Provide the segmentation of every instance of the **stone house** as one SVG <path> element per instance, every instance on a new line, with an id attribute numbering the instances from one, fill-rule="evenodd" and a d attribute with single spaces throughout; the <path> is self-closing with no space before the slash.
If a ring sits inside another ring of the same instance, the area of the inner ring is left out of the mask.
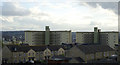
<path id="1" fill-rule="evenodd" d="M 80 45 L 72 47 L 69 51 L 67 51 L 66 57 L 72 57 L 70 58 L 80 57 L 81 58 L 86 62 L 90 60 L 96 60 L 109 57 L 110 56 L 114 54 L 115 54 L 115 52 L 112 48 L 107 45 Z"/>
<path id="2" fill-rule="evenodd" d="M 66 54 L 66 50 L 63 46 L 59 45 L 53 45 L 45 46 L 47 45 L 39 46 L 32 46 L 26 45 L 28 46 L 14 45 L 8 45 L 4 46 L 4 48 L 2 49 L 2 53 L 3 57 L 2 55 L 3 62 L 11 63 L 15 63 L 24 62 L 32 60 L 37 61 L 48 59 L 50 59 L 52 56 L 57 55 L 65 55 Z"/>

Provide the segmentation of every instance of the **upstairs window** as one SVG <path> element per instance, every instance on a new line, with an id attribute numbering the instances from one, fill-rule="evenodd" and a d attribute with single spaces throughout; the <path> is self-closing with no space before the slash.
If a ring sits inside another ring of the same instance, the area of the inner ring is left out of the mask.
<path id="1" fill-rule="evenodd" d="M 106 56 L 106 53 L 104 51 L 104 56 Z"/>
<path id="2" fill-rule="evenodd" d="M 34 55 L 34 53 L 31 54 Z"/>
<path id="3" fill-rule="evenodd" d="M 31 55 L 29 52 L 29 57 Z"/>
<path id="4" fill-rule="evenodd" d="M 25 56 L 26 56 L 25 52 L 24 55 Z"/>

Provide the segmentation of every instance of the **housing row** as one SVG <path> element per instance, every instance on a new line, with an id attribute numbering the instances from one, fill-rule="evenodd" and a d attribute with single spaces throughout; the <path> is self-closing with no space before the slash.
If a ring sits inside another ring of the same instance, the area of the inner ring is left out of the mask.
<path id="1" fill-rule="evenodd" d="M 46 60 L 50 63 L 49 61 L 53 61 L 57 62 L 59 61 L 61 62 L 62 60 L 62 63 L 88 63 L 92 61 L 103 59 L 105 59 L 115 54 L 115 50 L 110 47 L 107 45 L 74 45 L 70 46 L 69 44 L 67 45 L 49 45 L 37 46 L 21 45 L 7 45 L 3 47 L 2 52 L 2 59 L 3 63 L 25 63 L 29 61 L 44 61 Z M 114 62 L 112 61 L 114 60 L 110 61 L 108 62 Z"/>

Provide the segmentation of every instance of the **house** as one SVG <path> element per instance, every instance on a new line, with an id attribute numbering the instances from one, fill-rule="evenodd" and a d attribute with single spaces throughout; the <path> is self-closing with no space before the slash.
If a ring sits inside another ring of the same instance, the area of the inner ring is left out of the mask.
<path id="1" fill-rule="evenodd" d="M 24 45 L 26 46 L 22 45 L 7 45 L 2 49 L 2 53 L 3 57 L 2 55 L 3 61 L 3 62 L 12 63 L 26 62 L 31 60 L 36 61 L 45 60 L 46 59 L 50 59 L 52 56 L 57 55 L 66 55 L 66 50 L 63 46 L 59 45 L 52 45 L 46 46 L 48 45 L 36 46 L 32 46 Z"/>
<path id="2" fill-rule="evenodd" d="M 107 45 L 78 45 L 73 47 L 68 51 L 67 52 L 66 57 L 72 57 L 70 58 L 80 57 L 81 58 L 86 62 L 90 60 L 94 60 L 92 59 L 96 60 L 109 57 L 110 56 L 114 54 L 115 54 L 115 52 L 112 48 Z"/>

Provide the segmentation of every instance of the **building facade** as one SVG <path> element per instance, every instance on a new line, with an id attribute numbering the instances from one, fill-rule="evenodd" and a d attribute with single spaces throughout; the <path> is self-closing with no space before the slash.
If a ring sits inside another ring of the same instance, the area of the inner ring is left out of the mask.
<path id="1" fill-rule="evenodd" d="M 82 59 L 86 62 L 90 61 L 91 60 L 96 60 L 105 58 L 109 57 L 114 54 L 115 54 L 115 51 L 110 47 L 106 45 L 77 45 L 79 46 L 75 46 L 70 49 L 67 53 L 66 56 L 69 57 L 73 58 L 80 57 Z M 104 49 L 103 50 L 103 48 L 104 48 Z M 74 63 L 74 62 L 73 61 L 73 63 Z"/>
<path id="2" fill-rule="evenodd" d="M 72 35 L 71 31 L 50 31 L 48 26 L 46 29 L 46 31 L 25 31 L 25 43 L 27 43 L 31 45 L 44 45 L 42 44 L 50 45 L 48 44 L 56 45 L 60 45 L 62 43 L 71 43 L 72 41 Z"/>
<path id="3" fill-rule="evenodd" d="M 120 42 L 118 48 L 117 54 L 118 52 L 118 56 L 117 61 L 120 62 Z"/>
<path id="4" fill-rule="evenodd" d="M 99 28 L 98 30 L 95 26 L 94 31 L 95 32 L 76 32 L 76 43 L 82 44 L 86 43 L 89 44 L 93 44 L 94 43 L 95 44 L 108 45 L 113 48 L 115 47 L 115 44 L 118 44 L 118 34 L 119 36 L 118 32 L 113 31 L 107 32 L 101 32 Z"/>
<path id="5" fill-rule="evenodd" d="M 39 61 L 47 59 L 49 59 L 54 56 L 59 55 L 64 55 L 65 57 L 66 51 L 66 50 L 63 46 L 59 45 L 45 46 L 27 46 L 13 45 L 9 45 L 5 46 L 2 50 L 2 60 L 3 62 L 12 63 L 17 63 L 24 62 L 22 63 L 33 60 L 34 61 Z"/>

